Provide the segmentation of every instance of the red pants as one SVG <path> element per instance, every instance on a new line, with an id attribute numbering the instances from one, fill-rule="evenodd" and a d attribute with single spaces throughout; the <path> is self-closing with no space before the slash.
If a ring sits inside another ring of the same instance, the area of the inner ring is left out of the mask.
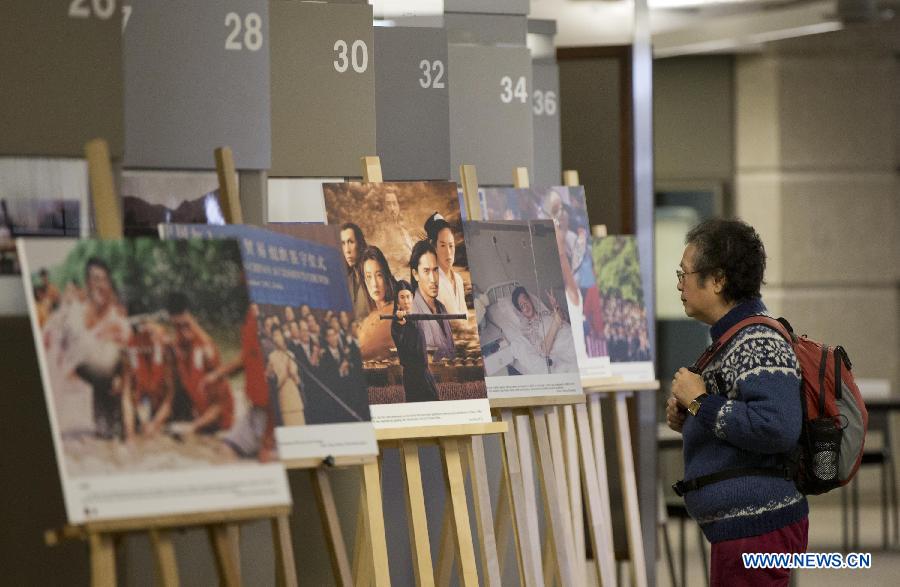
<path id="1" fill-rule="evenodd" d="M 808 517 L 804 518 L 796 523 L 762 535 L 711 544 L 711 559 L 710 586 L 715 587 L 776 587 L 788 587 L 790 578 L 790 568 L 748 569 L 744 567 L 742 553 L 806 553 L 808 541 Z"/>

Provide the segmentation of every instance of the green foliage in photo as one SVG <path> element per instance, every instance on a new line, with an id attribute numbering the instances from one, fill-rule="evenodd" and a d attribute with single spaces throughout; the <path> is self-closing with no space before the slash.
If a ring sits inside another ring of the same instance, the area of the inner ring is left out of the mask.
<path id="1" fill-rule="evenodd" d="M 598 287 L 602 295 L 606 296 L 616 290 L 620 298 L 643 305 L 643 292 L 636 239 L 632 236 L 609 236 L 602 238 L 594 238 L 592 252 Z"/>

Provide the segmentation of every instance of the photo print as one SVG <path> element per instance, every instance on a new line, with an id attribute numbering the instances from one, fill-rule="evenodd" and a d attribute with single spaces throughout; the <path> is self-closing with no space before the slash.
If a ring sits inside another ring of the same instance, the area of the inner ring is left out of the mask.
<path id="1" fill-rule="evenodd" d="M 597 272 L 597 283 L 600 293 L 605 334 L 613 375 L 622 377 L 627 381 L 654 380 L 654 371 L 649 335 L 648 318 L 645 305 L 636 238 L 628 235 L 593 238 L 592 256 Z"/>
<path id="2" fill-rule="evenodd" d="M 600 298 L 591 251 L 592 240 L 585 202 L 584 187 L 558 187 L 521 189 L 511 188 L 485 188 L 481 197 L 482 211 L 485 220 L 552 220 L 556 228 L 559 259 L 565 286 L 565 305 L 571 323 L 581 375 L 588 377 L 610 377 L 611 371 Z"/>
<path id="3" fill-rule="evenodd" d="M 268 440 L 274 428 L 279 457 L 284 460 L 371 455 L 377 454 L 358 339 L 355 328 L 337 232 L 332 226 L 305 224 L 284 224 L 276 231 L 241 225 L 210 226 L 208 225 L 160 225 L 161 238 L 235 238 L 240 244 L 254 320 L 246 326 L 244 348 L 255 347 L 244 362 L 249 387 L 259 390 L 258 395 L 267 411 L 260 409 L 260 422 L 253 430 L 266 430 Z"/>
<path id="4" fill-rule="evenodd" d="M 125 170 L 122 174 L 121 186 L 123 219 L 123 229 L 125 236 L 157 236 L 159 223 L 205 224 L 222 225 L 226 222 L 218 198 L 219 182 L 216 172 L 172 171 L 149 171 Z"/>
<path id="5" fill-rule="evenodd" d="M 323 185 L 328 223 L 340 230 L 341 248 L 359 341 L 375 426 L 449 424 L 490 421 L 484 378 L 484 367 L 479 340 L 456 184 L 451 182 L 362 183 L 357 182 Z"/>
<path id="6" fill-rule="evenodd" d="M 251 507 L 290 503 L 283 470 L 263 449 L 251 454 L 244 450 L 248 429 L 254 428 L 256 400 L 243 375 L 241 325 L 251 320 L 239 247 L 235 241 L 84 240 L 18 239 L 29 306 L 69 519 L 73 522 Z"/>
<path id="7" fill-rule="evenodd" d="M 88 180 L 85 161 L 76 160 L 33 158 L 0 158 L 0 275 L 19 275 L 21 271 L 15 243 L 16 237 L 78 237 L 87 235 Z"/>
<path id="8" fill-rule="evenodd" d="M 466 222 L 464 226 L 469 255 L 475 306 L 485 367 L 488 393 L 491 399 L 581 393 L 580 376 L 570 318 L 565 305 L 565 284 L 559 261 L 556 233 L 553 222 L 549 220 L 528 221 Z"/>

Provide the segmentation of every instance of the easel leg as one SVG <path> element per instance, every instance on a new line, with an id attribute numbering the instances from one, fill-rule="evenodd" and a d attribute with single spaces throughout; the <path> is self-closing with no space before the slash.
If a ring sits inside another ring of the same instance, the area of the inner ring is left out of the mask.
<path id="1" fill-rule="evenodd" d="M 545 540 L 543 546 L 542 558 L 543 562 L 543 581 L 546 587 L 554 587 L 555 583 L 555 579 L 558 572 L 558 563 L 556 559 L 554 544 L 550 529 L 550 525 L 549 512 L 547 512 L 545 524 L 547 529 Z"/>
<path id="2" fill-rule="evenodd" d="M 451 583 L 453 567 L 455 562 L 455 550 L 454 545 L 456 541 L 453 525 L 452 505 L 448 495 L 447 497 L 443 513 L 440 540 L 438 562 L 436 570 L 436 584 L 440 587 L 449 587 Z"/>
<path id="3" fill-rule="evenodd" d="M 584 511 L 577 432 L 573 406 L 563 406 L 563 413 L 564 424 L 563 428 L 565 444 L 565 459 L 571 511 L 575 553 L 576 572 L 581 584 L 587 584 L 586 567 L 586 556 Z"/>
<path id="4" fill-rule="evenodd" d="M 240 575 L 240 571 L 234 556 L 234 546 L 229 534 L 229 525 L 225 524 L 215 524 L 207 526 L 207 530 L 213 549 L 220 581 L 220 585 L 224 585 L 227 587 L 236 587 L 241 584 Z"/>
<path id="5" fill-rule="evenodd" d="M 91 567 L 91 583 L 92 587 L 116 587 L 117 583 L 116 577 L 115 554 L 112 535 L 93 532 L 89 534 L 90 559 Z"/>
<path id="6" fill-rule="evenodd" d="M 627 406 L 628 393 L 619 391 L 615 396 L 616 408 L 616 427 L 618 439 L 618 453 L 623 485 L 623 498 L 626 514 L 626 527 L 631 557 L 633 584 L 639 587 L 646 587 L 647 579 L 639 512 L 639 507 L 637 501 L 637 490 Z"/>
<path id="7" fill-rule="evenodd" d="M 531 408 L 536 441 L 537 441 L 541 483 L 545 507 L 549 512 L 551 523 L 547 529 L 553 543 L 557 564 L 559 581 L 562 586 L 575 585 L 570 558 L 571 551 L 567 548 L 567 528 L 565 523 L 568 514 L 562 507 L 563 496 L 559 495 L 559 489 L 556 478 L 548 430 L 547 415 L 546 407 Z"/>
<path id="8" fill-rule="evenodd" d="M 599 517 L 597 529 L 600 533 L 595 538 L 597 545 L 596 554 L 602 585 L 611 587 L 617 584 L 617 569 L 615 557 L 611 515 L 611 505 L 609 489 L 609 483 L 601 408 L 601 399 L 599 395 L 588 395 L 590 413 L 591 429 L 593 436 L 593 455 L 586 455 L 593 458 L 597 479 L 597 488 L 599 492 L 599 507 L 595 515 Z M 585 459 L 585 467 L 589 465 Z"/>
<path id="9" fill-rule="evenodd" d="M 493 525 L 490 492 L 482 436 L 473 436 L 468 442 L 468 458 L 475 509 L 476 519 L 480 542 L 484 580 L 484 585 L 501 587 L 501 576 Z"/>
<path id="10" fill-rule="evenodd" d="M 354 548 L 354 554 L 352 572 L 355 582 L 355 587 L 369 587 L 371 584 L 371 571 L 372 567 L 371 552 L 371 543 L 369 539 L 369 535 L 367 523 L 367 504 L 363 482 L 361 479 L 360 490 L 360 500 L 358 509 Z"/>
<path id="11" fill-rule="evenodd" d="M 522 544 L 526 570 L 525 575 L 526 585 L 530 579 L 537 584 L 543 585 L 541 546 L 537 509 L 537 497 L 535 491 L 535 478 L 531 434 L 531 415 L 516 415 L 515 420 L 515 439 L 518 445 L 518 455 L 521 471 L 521 478 L 520 485 L 523 496 L 521 512 L 516 512 L 517 519 L 525 521 L 519 526 L 520 532 L 520 540 Z M 511 486 L 515 491 L 516 484 L 512 482 Z"/>
<path id="12" fill-rule="evenodd" d="M 587 508 L 590 532 L 600 586 L 613 587 L 615 583 L 615 564 L 612 544 L 607 541 L 606 533 L 601 515 L 599 480 L 596 469 L 593 451 L 593 441 L 588 420 L 587 409 L 585 405 L 577 405 L 574 410 L 581 458 L 583 489 L 587 499 Z"/>
<path id="13" fill-rule="evenodd" d="M 501 577 L 503 576 L 506 564 L 505 563 L 509 545 L 510 535 L 516 533 L 510 531 L 514 530 L 514 520 L 512 519 L 511 504 L 511 490 L 508 479 L 507 467 L 504 459 L 498 490 L 498 496 L 499 500 L 495 511 L 494 530 L 497 545 L 499 566 Z M 516 546 L 518 552 L 518 539 Z"/>
<path id="14" fill-rule="evenodd" d="M 460 583 L 466 587 L 478 585 L 478 578 L 473 543 L 469 521 L 464 478 L 462 468 L 459 440 L 451 437 L 442 439 L 441 444 L 445 467 L 447 488 L 452 509 L 452 515 L 457 542 L 460 571 Z"/>
<path id="15" fill-rule="evenodd" d="M 351 587 L 353 581 L 349 559 L 344 541 L 333 493 L 328 474 L 325 470 L 320 467 L 310 471 L 311 479 L 328 545 L 332 568 L 337 583 L 343 587 Z"/>
<path id="16" fill-rule="evenodd" d="M 281 515 L 270 519 L 273 541 L 275 547 L 276 583 L 279 587 L 297 587 L 297 578 L 289 519 L 288 515 Z"/>
<path id="17" fill-rule="evenodd" d="M 179 581 L 177 562 L 174 548 L 170 533 L 165 530 L 151 529 L 149 532 L 155 560 L 157 568 L 157 584 L 163 587 L 178 587 Z"/>
<path id="18" fill-rule="evenodd" d="M 409 527 L 410 544 L 416 581 L 416 585 L 423 586 L 434 586 L 434 578 L 426 514 L 419 456 L 419 444 L 414 441 L 402 441 L 400 446 L 402 469 L 406 490 L 407 519 Z"/>
<path id="19" fill-rule="evenodd" d="M 366 503 L 367 526 L 371 545 L 371 551 L 372 569 L 374 573 L 374 582 L 377 587 L 386 587 L 390 585 L 390 578 L 388 562 L 381 487 L 380 468 L 376 461 L 363 465 L 364 483 L 364 488 Z"/>
<path id="20" fill-rule="evenodd" d="M 564 442 L 560 425 L 559 408 L 546 408 L 544 413 L 547 422 L 557 493 L 563 515 L 562 520 L 563 524 L 565 547 L 570 554 L 570 562 L 572 566 L 573 578 L 577 584 L 584 584 L 582 574 L 577 568 L 579 564 L 583 567 L 583 561 L 579 561 L 576 556 L 574 536 L 574 530 L 572 526 L 572 519 L 574 512 L 574 508 L 569 499 L 570 494 L 567 482 L 568 477 L 566 467 Z"/>

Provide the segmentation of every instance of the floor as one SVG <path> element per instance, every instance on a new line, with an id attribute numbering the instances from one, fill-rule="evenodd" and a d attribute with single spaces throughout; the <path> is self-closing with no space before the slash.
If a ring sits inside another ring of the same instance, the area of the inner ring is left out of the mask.
<path id="1" fill-rule="evenodd" d="M 860 482 L 860 513 L 859 548 L 852 551 L 872 553 L 872 568 L 863 570 L 800 570 L 792 583 L 798 587 L 867 587 L 871 585 L 900 585 L 900 545 L 894 543 L 887 551 L 883 549 L 882 528 L 882 511 L 880 501 L 880 476 L 878 468 L 863 468 L 855 482 Z M 842 551 L 842 514 L 840 490 L 836 490 L 827 495 L 810 498 L 810 532 L 808 552 L 827 553 Z M 690 521 L 685 533 L 688 545 L 687 558 L 688 562 L 687 585 L 692 587 L 704 585 L 704 577 L 700 560 L 696 526 Z M 668 531 L 676 562 L 676 573 L 680 573 L 678 520 L 669 520 Z M 662 587 L 672 587 L 671 579 L 665 557 L 660 557 L 657 566 L 657 586 Z"/>

